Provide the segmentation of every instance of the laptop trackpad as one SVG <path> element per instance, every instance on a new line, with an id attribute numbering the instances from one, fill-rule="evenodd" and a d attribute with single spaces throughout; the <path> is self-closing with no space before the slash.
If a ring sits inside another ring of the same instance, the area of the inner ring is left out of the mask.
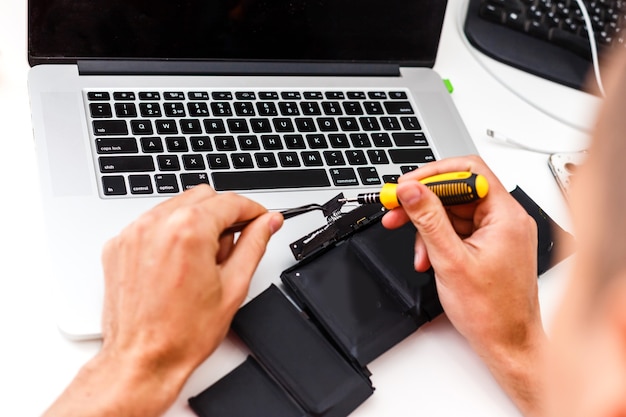
<path id="1" fill-rule="evenodd" d="M 92 187 L 90 181 L 93 174 L 89 172 L 87 150 L 85 146 L 85 137 L 87 133 L 83 131 L 81 120 L 84 118 L 81 111 L 82 102 L 76 93 L 55 93 L 41 93 L 42 112 L 45 131 L 49 170 L 48 171 L 55 196 L 78 196 L 92 193 Z"/>

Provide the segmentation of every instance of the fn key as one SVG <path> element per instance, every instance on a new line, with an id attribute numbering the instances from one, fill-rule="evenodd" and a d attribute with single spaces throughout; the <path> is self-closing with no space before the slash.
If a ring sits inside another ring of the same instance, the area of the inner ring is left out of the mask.
<path id="1" fill-rule="evenodd" d="M 113 196 L 116 195 L 126 195 L 127 191 L 124 178 L 123 176 L 103 176 L 102 181 L 103 191 L 105 195 Z"/>

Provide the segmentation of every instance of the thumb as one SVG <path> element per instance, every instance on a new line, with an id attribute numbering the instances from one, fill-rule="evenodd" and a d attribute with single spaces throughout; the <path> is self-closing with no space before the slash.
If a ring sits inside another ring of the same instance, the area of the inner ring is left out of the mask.
<path id="1" fill-rule="evenodd" d="M 397 196 L 409 218 L 417 229 L 422 242 L 425 247 L 432 266 L 437 270 L 438 265 L 443 266 L 449 264 L 452 259 L 458 258 L 464 249 L 462 242 L 456 233 L 439 198 L 424 185 L 417 181 L 408 181 L 399 183 L 396 191 Z M 416 268 L 422 261 L 417 259 L 418 253 L 416 253 Z"/>

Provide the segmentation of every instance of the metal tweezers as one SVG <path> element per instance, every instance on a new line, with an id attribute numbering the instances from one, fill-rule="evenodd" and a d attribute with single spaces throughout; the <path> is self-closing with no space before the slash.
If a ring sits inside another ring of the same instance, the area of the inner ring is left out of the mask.
<path id="1" fill-rule="evenodd" d="M 283 215 L 285 220 L 302 214 L 316 210 L 325 210 L 324 206 L 317 204 L 310 204 L 302 206 L 288 209 L 279 212 Z M 222 232 L 222 235 L 236 233 L 241 231 L 256 218 L 254 218 L 249 220 L 238 222 L 227 228 Z"/>

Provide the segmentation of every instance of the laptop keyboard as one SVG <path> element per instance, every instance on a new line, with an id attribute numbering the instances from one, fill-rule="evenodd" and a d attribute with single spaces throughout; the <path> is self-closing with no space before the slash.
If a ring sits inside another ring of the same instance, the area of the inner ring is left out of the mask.
<path id="1" fill-rule="evenodd" d="M 435 155 L 407 90 L 327 91 L 289 90 L 201 91 L 109 91 L 100 90 L 84 92 L 93 142 L 93 151 L 103 198 L 178 193 L 201 183 L 207 183 L 219 191 L 257 191 L 283 189 L 313 189 L 355 186 L 374 186 L 396 181 L 398 176 L 434 160 Z"/>

